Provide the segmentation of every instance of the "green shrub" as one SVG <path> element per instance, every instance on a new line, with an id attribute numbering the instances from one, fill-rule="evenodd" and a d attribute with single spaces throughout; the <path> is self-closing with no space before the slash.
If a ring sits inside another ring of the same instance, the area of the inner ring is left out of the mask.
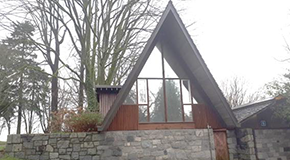
<path id="1" fill-rule="evenodd" d="M 97 125 L 101 123 L 102 121 L 102 117 L 99 113 L 95 112 L 83 112 L 75 115 L 73 115 L 68 119 L 67 120 L 66 124 L 68 128 L 69 129 L 73 132 L 90 132 L 97 131 Z"/>
<path id="2" fill-rule="evenodd" d="M 81 109 L 74 110 L 64 109 L 60 109 L 57 113 L 53 113 L 53 117 L 54 117 L 51 124 L 51 131 L 54 132 L 62 132 L 60 131 L 67 132 L 90 132 L 97 131 L 97 125 L 101 123 L 102 121 L 102 115 L 97 112 L 92 112 L 84 111 Z"/>

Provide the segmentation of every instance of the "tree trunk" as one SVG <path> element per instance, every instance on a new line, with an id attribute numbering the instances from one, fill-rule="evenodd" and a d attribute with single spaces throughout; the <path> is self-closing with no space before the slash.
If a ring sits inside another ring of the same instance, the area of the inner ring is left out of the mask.
<path id="1" fill-rule="evenodd" d="M 82 110 L 83 109 L 84 95 L 84 66 L 85 65 L 81 64 L 80 69 L 80 79 L 79 92 L 78 99 L 79 97 L 78 102 L 78 108 L 79 106 Z"/>
<path id="2" fill-rule="evenodd" d="M 95 79 L 96 78 L 92 77 L 92 73 L 88 73 L 90 72 L 94 72 L 94 70 L 92 71 L 86 70 L 86 81 L 85 83 L 87 100 L 88 104 L 88 110 L 92 112 L 94 112 L 98 111 L 97 99 L 96 97 L 94 81 Z"/>
<path id="3" fill-rule="evenodd" d="M 58 80 L 57 75 L 54 75 L 57 73 L 53 73 L 54 76 L 52 77 L 51 86 L 51 111 L 53 112 L 57 112 L 58 108 L 57 104 L 58 106 Z"/>
<path id="4" fill-rule="evenodd" d="M 20 85 L 19 98 L 19 103 L 18 114 L 17 129 L 17 130 L 16 134 L 20 134 L 21 132 L 21 120 L 22 114 L 23 98 L 23 74 L 21 73 L 20 81 Z"/>

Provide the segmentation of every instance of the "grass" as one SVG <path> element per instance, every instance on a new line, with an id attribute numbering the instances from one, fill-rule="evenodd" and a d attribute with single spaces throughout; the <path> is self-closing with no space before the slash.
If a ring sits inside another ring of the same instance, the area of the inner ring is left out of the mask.
<path id="1" fill-rule="evenodd" d="M 4 150 L 6 145 L 6 142 L 0 141 L 0 151 Z"/>

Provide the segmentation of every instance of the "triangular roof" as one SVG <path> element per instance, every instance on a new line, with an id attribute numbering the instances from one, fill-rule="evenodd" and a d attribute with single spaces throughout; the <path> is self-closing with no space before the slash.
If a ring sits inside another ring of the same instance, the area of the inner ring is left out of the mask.
<path id="1" fill-rule="evenodd" d="M 260 113 L 268 108 L 276 105 L 282 103 L 285 99 L 285 98 L 281 96 L 277 96 L 277 97 L 265 99 L 263 100 L 238 106 L 232 109 L 234 114 L 236 117 L 239 123 L 242 123 L 246 121 L 250 118 Z"/>
<path id="2" fill-rule="evenodd" d="M 225 125 L 232 128 L 237 126 L 237 121 L 230 107 L 210 72 L 185 27 L 171 1 L 170 0 L 154 31 L 153 32 L 134 67 L 128 77 L 110 109 L 103 121 L 102 125 L 98 127 L 99 132 L 107 129 L 112 121 L 118 110 L 128 95 L 130 90 L 133 85 L 151 53 L 154 47 L 156 46 L 166 54 L 164 56 L 174 71 L 181 77 L 185 75 L 195 84 L 195 88 L 198 92 L 192 94 L 201 101 L 205 101 L 211 107 L 218 112 Z"/>

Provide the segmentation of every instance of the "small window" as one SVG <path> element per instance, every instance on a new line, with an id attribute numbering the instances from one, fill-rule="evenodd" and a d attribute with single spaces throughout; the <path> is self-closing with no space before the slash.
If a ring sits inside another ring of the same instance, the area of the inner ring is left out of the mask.
<path id="1" fill-rule="evenodd" d="M 260 123 L 261 127 L 266 127 L 267 126 L 267 122 L 265 120 L 261 120 Z"/>

